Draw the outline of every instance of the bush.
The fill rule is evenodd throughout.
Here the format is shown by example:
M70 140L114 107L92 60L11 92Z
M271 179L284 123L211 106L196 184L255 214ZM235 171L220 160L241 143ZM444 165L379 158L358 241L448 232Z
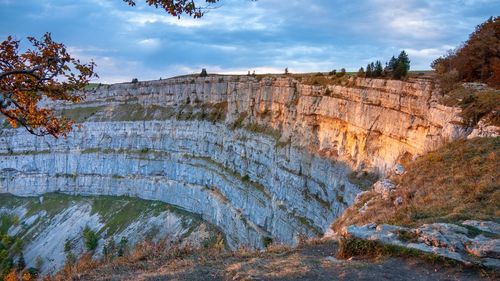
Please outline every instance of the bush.
M447 93L455 89L459 86L459 82L460 80L458 71L455 69L451 70L451 71L438 75L438 81L440 85L441 89L443 93Z
M128 240L124 237L122 237L119 243L119 246L117 254L120 257L124 256L126 253L128 249Z
M341 72L336 73L336 77L341 77L345 76L346 72L345 68L343 68L339 71Z
M379 243L375 242L376 241L362 240L357 238L349 237L348 238L344 238L340 240L337 256L339 258L346 259L355 256L374 257L380 255L380 250Z
M139 82L137 78L133 78L132 81L132 83L138 83Z
M65 240L64 248L64 252L67 253L71 251L71 241L68 239Z
M272 244L273 243L273 239L270 237L263 237L262 240L262 242L265 248L266 248Z
M88 251L92 251L96 249L98 245L98 239L99 241L97 234L87 226L83 231L83 235L84 241L85 246Z
M35 268L40 271L42 269L44 262L44 261L41 256L37 256L35 260Z
M365 77L365 72L363 67L362 67L358 70L357 75L357 77L361 77L361 78Z

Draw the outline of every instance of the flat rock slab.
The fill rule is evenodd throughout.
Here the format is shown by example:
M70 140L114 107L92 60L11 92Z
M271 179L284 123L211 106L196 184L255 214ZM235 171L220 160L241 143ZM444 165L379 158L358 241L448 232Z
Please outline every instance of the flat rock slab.
M361 239L382 242L380 243L405 247L433 254L451 259L467 264L473 264L500 269L500 239L494 234L498 225L492 222L478 221L465 221L464 225L475 227L479 231L489 230L483 234L472 233L468 228L459 225L447 223L441 223L425 224L417 228L409 228L384 224L377 225L372 223L361 226L352 225L345 228L342 234L345 236L350 236ZM413 241L408 241L407 237L403 237L402 233L409 233ZM476 234L475 238L472 234Z

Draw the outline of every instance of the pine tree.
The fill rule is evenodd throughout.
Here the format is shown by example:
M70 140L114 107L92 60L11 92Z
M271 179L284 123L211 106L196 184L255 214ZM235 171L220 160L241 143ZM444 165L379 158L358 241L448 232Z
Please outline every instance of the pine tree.
M371 64L368 64L366 68L366 76L367 78L371 78L372 76L372 69Z
M407 75L410 68L410 61L408 56L404 50L398 55L397 62L393 72L393 78L396 79L400 80L401 79Z
M383 72L383 70L382 65L380 61L376 61L375 66L373 72L373 77L381 77Z
M394 70L396 66L398 61L397 60L393 55L392 57L387 65L387 71L390 73L392 73Z
M17 265L17 269L20 271L24 269L26 266L26 264L23 253L21 252L19 257Z

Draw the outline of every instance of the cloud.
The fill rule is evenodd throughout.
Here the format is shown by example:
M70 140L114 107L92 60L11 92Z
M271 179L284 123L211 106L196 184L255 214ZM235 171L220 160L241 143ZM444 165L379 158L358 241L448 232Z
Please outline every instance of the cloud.
M140 40L136 43L140 46L149 49L156 49L160 47L161 45L160 40L156 38L148 38Z

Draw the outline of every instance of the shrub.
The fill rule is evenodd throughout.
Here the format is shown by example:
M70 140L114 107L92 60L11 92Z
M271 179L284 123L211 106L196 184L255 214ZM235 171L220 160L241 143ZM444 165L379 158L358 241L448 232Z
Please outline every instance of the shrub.
M125 255L128 249L128 240L124 237L122 237L119 243L119 246L117 255L120 257Z
M273 239L270 237L263 237L262 240L262 242L265 248L267 248L273 243Z
M67 253L71 251L71 243L69 239L66 239L65 241L64 248L64 252Z
M357 77L365 77L365 72L363 67L362 67L358 70L357 75Z
M341 77L345 76L346 72L345 68L343 68L339 71L341 72L336 73L336 77Z
M248 114L247 112L241 112L238 117L230 127L233 131L234 130L238 128L241 128L243 125L243 123Z
M137 78L133 78L132 81L132 83L138 83L139 82Z
M85 246L88 251L92 251L96 249L98 245L98 237L95 231L94 231L89 227L87 225L83 231L83 235L84 241Z
M443 93L448 93L460 86L459 85L458 83L460 80L458 71L455 68L450 71L442 74L438 76L438 81L440 85L441 89Z
M43 257L37 256L35 260L35 268L39 270L40 271L42 269L44 262L45 261L41 258Z
M374 257L380 255L380 248L378 243L374 241L362 240L357 238L349 237L348 238L344 238L340 240L337 256L339 258L346 259L355 256Z
M20 271L22 271L26 266L26 261L25 261L23 253L21 252L18 259L17 265L17 269Z

